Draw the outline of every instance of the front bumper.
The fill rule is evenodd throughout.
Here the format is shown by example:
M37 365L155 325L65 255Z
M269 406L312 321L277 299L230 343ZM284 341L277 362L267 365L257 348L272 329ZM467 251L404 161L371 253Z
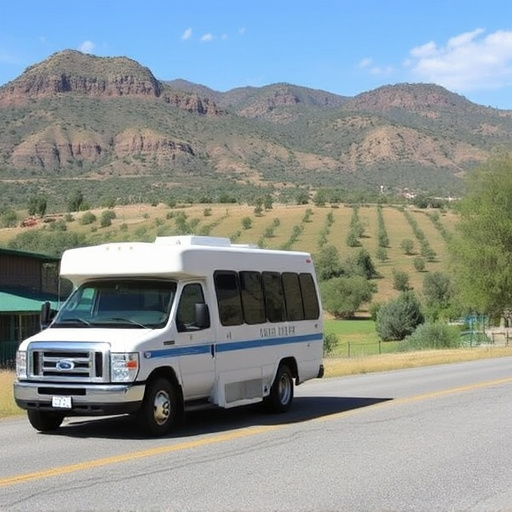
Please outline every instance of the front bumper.
M130 413L136 411L141 405L144 395L145 387L144 383L137 384L77 385L22 381L15 381L14 386L14 396L16 404L23 409L36 409L61 412L67 416L76 415L87 416ZM52 396L71 396L71 408L53 408L52 403Z

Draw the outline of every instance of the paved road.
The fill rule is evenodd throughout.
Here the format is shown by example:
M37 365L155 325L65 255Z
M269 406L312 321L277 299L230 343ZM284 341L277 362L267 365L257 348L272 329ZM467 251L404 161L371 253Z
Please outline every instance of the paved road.
M203 412L190 415L186 425L164 439L143 439L129 418L109 418L92 421L79 417L66 422L56 434L39 434L23 419L0 421L0 509L4 511L166 510L245 511L485 511L512 510L512 358L481 361L332 379L315 380L297 388L294 406L289 414L269 417L259 407Z

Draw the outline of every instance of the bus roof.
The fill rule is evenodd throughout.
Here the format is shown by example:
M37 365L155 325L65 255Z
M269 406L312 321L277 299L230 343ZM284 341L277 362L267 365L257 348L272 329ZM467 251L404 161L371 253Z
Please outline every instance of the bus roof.
M216 270L238 270L314 272L311 256L307 252L261 249L254 245L234 244L227 238L186 235L181 236L157 237L154 243L144 242L132 242L110 243L67 250L62 256L60 274L77 285L89 279L113 277L182 278L205 277L210 275Z

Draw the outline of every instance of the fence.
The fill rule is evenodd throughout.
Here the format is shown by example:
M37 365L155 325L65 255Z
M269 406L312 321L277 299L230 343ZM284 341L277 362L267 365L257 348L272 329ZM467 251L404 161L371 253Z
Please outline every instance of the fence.
M0 341L0 369L15 369L16 351L19 345L19 341Z

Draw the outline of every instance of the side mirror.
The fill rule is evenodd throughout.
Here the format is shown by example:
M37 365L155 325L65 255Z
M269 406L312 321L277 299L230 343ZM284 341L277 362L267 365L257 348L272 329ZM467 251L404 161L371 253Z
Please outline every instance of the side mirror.
M210 319L209 310L207 304L203 303L195 303L195 325L202 329L210 327Z
M52 321L54 316L55 316L55 312L51 309L51 304L47 301L42 304L41 308L40 319L40 326L41 330L45 329L49 326Z

